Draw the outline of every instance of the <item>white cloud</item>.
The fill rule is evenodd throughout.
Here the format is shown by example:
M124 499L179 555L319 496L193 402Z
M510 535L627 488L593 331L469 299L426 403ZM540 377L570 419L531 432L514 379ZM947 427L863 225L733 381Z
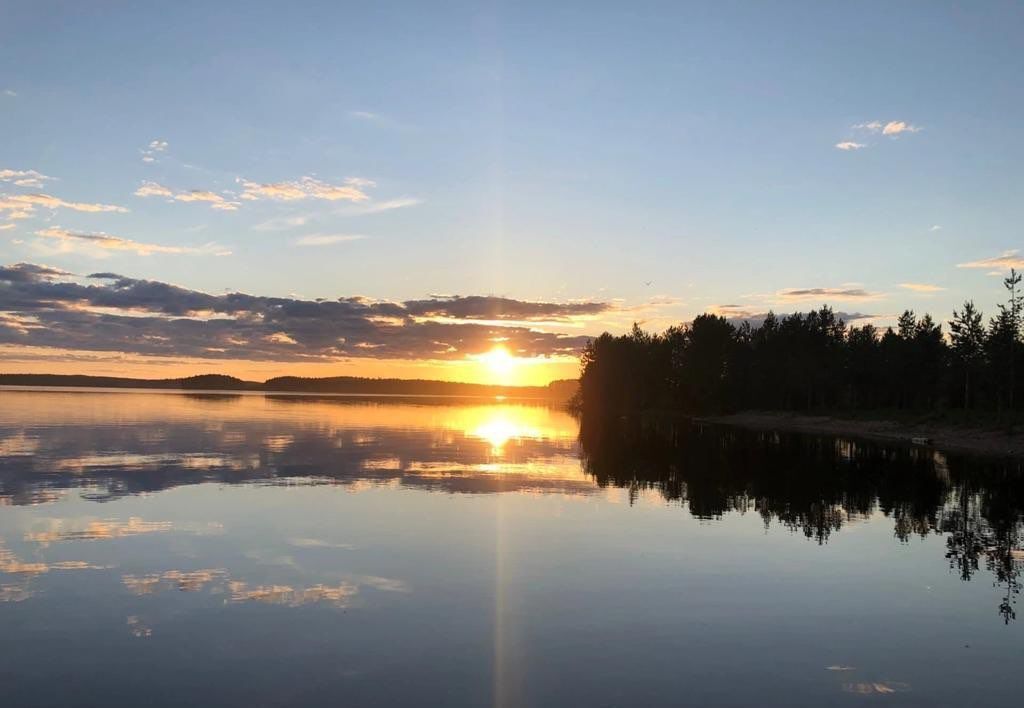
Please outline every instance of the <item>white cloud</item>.
M177 191L153 181L144 181L134 194L140 197L163 197L182 202L208 202L213 209L235 211L242 205L231 198L249 201L268 200L290 202L310 199L348 202L351 207L342 213L355 214L369 214L413 206L422 202L419 198L402 197L380 202L372 201L366 190L377 186L373 180L361 177L350 177L337 184L331 184L310 176L304 176L296 180L273 183L257 183L239 177L236 181L242 188L241 194L225 191L229 198L215 192L203 190ZM303 215L271 219L256 226L255 230L281 230L308 223L310 217Z
M922 128L903 121L889 121L884 123L876 120L868 122L856 124L852 126L853 129L866 130L873 133L880 133L887 136L896 136L905 133L913 133L920 132Z
M920 293L932 293L944 291L946 288L930 284L918 283L914 283L900 283L898 287Z
M6 212L5 217L10 220L30 218L34 214L37 207L43 207L51 209L63 208L81 212L97 213L102 212L112 212L125 213L129 210L120 206L95 203L71 202L43 193L6 195L0 196L0 213Z
M213 209L229 211L236 211L239 205L237 202L232 202L217 194L212 192L201 190L192 190L187 192L181 192L174 195L174 200L185 202L208 202Z
M353 208L351 213L360 214L372 214L397 209L405 208L421 204L423 200L412 197L404 197L380 202L373 202L366 204L361 204Z
M135 196L143 197L160 196L173 197L173 192L169 188L154 182L148 181L144 181L140 187L134 193Z
M16 224L12 223L7 223L5 224L0 224L0 231L7 230L15 228Z
M100 232L74 232L58 227L35 231L37 236L59 242L61 250L69 251L76 250L124 251L146 256L154 254L200 254L221 256L230 255L230 251L212 243L200 247L172 246L144 243Z
M1000 256L957 264L957 268L986 269L997 269L989 274L1001 274L1000 270L1007 270L1013 268L1020 269L1024 269L1024 257L1017 255L1019 251L1015 249L1006 251Z
M96 213L101 212L111 212L126 213L129 209L119 206L96 203L71 202L47 194L38 193L26 195L15 195L9 199L26 204L54 209L59 208L67 208L75 211Z
M304 225L308 222L310 217L305 215L288 216L276 217L260 223L253 227L254 230L263 231L275 231L286 230Z
M11 97L16 97L18 94L14 91L10 89L6 89L3 91L4 95Z
M157 139L150 142L147 147L140 150L142 157L142 161L148 163L152 163L157 161L157 154L165 152L170 144L166 141Z
M359 110L349 111L349 116L355 118L363 120L378 120L382 117L380 115L372 112Z
M299 246L323 246L365 239L367 236L356 234L314 234L301 237L294 242Z
M242 199L253 201L264 199L271 199L281 201L291 201L307 199L318 199L332 201L342 200L356 202L366 201L370 197L362 190L375 185L373 181L357 177L346 178L341 185L333 185L309 176L304 176L298 180L264 184L252 182L238 177L237 182L243 186Z
M43 188L43 182L55 179L46 175L40 173L34 170L22 170L0 169L0 181L9 182L22 187Z
M905 132L915 133L920 131L921 128L907 123L903 121L890 121L883 127L882 132L883 135L898 135Z
M358 188L371 188L376 186L376 182L368 178L354 177L349 177L344 180L344 184Z
M858 150L867 146L864 144L851 141L845 141L834 144L836 148L845 151L849 151Z
M936 232L942 230L942 226L937 224L936 225L932 225L929 229L930 232Z
M236 211L240 203L231 201L216 193L203 190L194 190L179 192L175 192L171 189L158 183L150 181L144 181L134 193L135 196L144 197L167 197L176 201L187 202L205 202L210 204L211 208L227 211Z

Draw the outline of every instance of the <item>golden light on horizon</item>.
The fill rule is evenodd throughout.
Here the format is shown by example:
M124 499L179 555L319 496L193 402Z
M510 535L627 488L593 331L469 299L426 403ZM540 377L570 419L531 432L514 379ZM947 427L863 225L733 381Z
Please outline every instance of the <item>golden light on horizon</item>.
M257 381L288 375L311 377L349 376L379 378L425 379L500 385L531 385L544 386L554 379L577 378L579 370L579 358L570 354L524 357L515 355L499 344L484 353L448 359L392 359L358 358L317 362L287 362L235 359L210 360L186 357L156 356L7 345L0 344L0 358L4 362L3 373L45 373L148 378L171 378L213 373L235 376L244 380Z

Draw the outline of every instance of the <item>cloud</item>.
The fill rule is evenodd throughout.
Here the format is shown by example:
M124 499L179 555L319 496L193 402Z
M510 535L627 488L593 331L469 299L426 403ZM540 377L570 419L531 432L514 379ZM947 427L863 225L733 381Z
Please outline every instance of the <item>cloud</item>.
M42 188L45 181L55 179L34 170L22 170L0 169L0 181L12 183L18 186L36 188Z
M947 288L934 285L921 283L900 283L898 287L920 293L931 293L943 291Z
M310 176L304 176L297 180L272 183L259 183L240 178L235 181L242 187L239 195L229 191L223 193L248 202L268 200L287 202L307 200L342 201L350 204L347 214L369 214L412 206L421 203L420 199L412 197L402 197L380 202L373 202L366 191L377 185L373 180L360 177L348 177L340 184L331 184ZM178 191L152 181L144 181L134 194L140 197L163 197L183 202L205 202L215 209L233 211L238 209L242 203L214 192L203 190ZM297 216L269 220L254 228L258 230L279 230L306 223L309 217Z
M201 247L192 247L172 246L144 243L100 232L88 233L78 233L57 227L35 231L36 235L44 238L58 241L65 250L76 250L80 248L130 252L145 256L156 254L203 254L223 256L230 255L229 251L212 243Z
M166 187L155 182L149 181L143 181L142 185L134 192L135 196L143 197L160 196L173 197L173 191Z
M387 211L415 206L421 204L423 200L413 197L404 197L385 201L365 203L351 207L348 213L357 214L373 214Z
M355 234L314 234L301 237L294 242L299 246L322 246L365 239L367 236Z
M932 225L928 230L931 232L936 232L942 230L942 226L935 224L937 225Z
M861 149L867 146L865 144L849 141L845 141L834 144L836 148L845 151L853 151Z
M10 89L4 89L3 94L9 97L16 97L18 94L14 91Z
M1020 269L1024 269L1024 257L1017 255L1019 250L1015 249L1006 251L1000 256L957 264L958 268L986 269L1007 270L1013 268Z
M12 223L7 223L5 224L0 224L0 231L12 229L16 227L16 224Z
M57 278L71 276L70 272L49 266L22 262L11 266L0 267L0 281L17 282L26 283L50 280Z
M819 288L794 288L781 290L776 293L776 299L782 302L790 302L814 300L827 300L848 301L873 300L883 297L882 293L871 292L859 287Z
M161 140L154 140L149 143L147 147L140 150L142 157L142 161L146 163L152 163L157 161L157 154L165 152L169 145L167 141Z
M43 207L51 209L63 208L81 212L97 213L102 212L110 212L125 213L129 210L120 206L95 203L71 202L44 193L36 193L32 194L0 195L0 213L6 212L7 219L22 219L32 217L37 207Z
M173 200L183 202L206 202L214 209L229 211L234 211L238 209L239 203L228 200L216 193L203 190L193 190L176 192L169 188L158 183L150 181L143 181L140 187L134 192L134 196L145 197L167 197Z
M0 196L0 213L6 212L5 215L8 220L18 220L31 218L34 214L34 209L31 205L27 205L7 200L2 196Z
M920 131L921 128L907 123L903 121L890 121L882 128L882 134L892 136L901 134L905 132L915 133Z
M332 201L341 200L355 202L369 201L369 196L362 190L375 185L374 181L356 177L347 178L341 185L333 185L309 176L304 176L298 180L263 184L250 181L238 177L237 182L244 188L240 198L251 201L266 199L281 201L292 201L308 199L318 199Z
M530 321L566 320L573 317L594 315L609 311L608 303L590 301L561 303L523 301L497 296L468 296L451 295L433 297L426 299L404 301L404 312L411 316L423 318L445 318L498 321L503 320Z
M217 194L212 192L200 190L193 190L186 192L181 192L174 195L174 200L185 202L208 202L213 209L232 211L237 210L238 203L229 201Z
M288 216L276 217L255 225L252 229L260 231L274 231L287 230L304 225L309 222L310 217L306 215Z
M876 120L868 122L856 124L852 126L853 129L864 130L874 133L880 133L887 136L897 136L903 133L912 133L921 132L921 128L903 121L889 121L884 123Z
M363 110L352 110L348 112L348 116L357 121L389 129L402 130L406 130L410 127L384 114Z
M344 297L333 300L311 300L232 293L214 295L157 281L130 278L113 273L93 273L83 285L43 266L23 263L0 268L0 310L9 316L0 320L0 344L145 355L286 362L327 362L356 357L460 360L490 350L497 339L518 357L577 355L588 338L541 330L520 322L565 321L611 310L612 304L600 302L534 302L494 296L456 296L399 302L375 301L360 297ZM33 327L17 325L31 320Z

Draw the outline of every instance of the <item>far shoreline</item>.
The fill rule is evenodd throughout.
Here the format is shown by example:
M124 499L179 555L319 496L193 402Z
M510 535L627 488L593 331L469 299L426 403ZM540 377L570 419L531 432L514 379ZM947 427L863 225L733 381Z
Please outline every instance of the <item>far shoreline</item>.
M693 417L694 422L713 424L759 431L789 432L850 437L906 445L943 452L965 453L990 457L1024 458L1024 432L1018 428L1002 429L995 423L983 423L966 421L962 423L924 420L917 422L895 420L891 418L864 419L846 418L836 415L816 415L771 411L748 411L729 414Z
M0 374L0 390L110 390L169 391L226 395L242 394L369 397L410 398L442 398L543 400L558 403L569 401L578 386L575 380L556 380L544 385L485 384L465 382L422 379L375 378L343 376L314 378L280 376L261 381L248 381L222 374L205 374L180 378L152 379L107 376L50 374Z
M36 392L76 393L149 394L231 396L294 397L315 398L359 398L382 399L465 399L481 401L518 402L528 401L535 402L552 403L552 399L544 396L517 394L473 394L338 392L327 391L323 392L258 389L198 389L151 387L112 387L96 386L0 384L0 392L6 391L31 393Z

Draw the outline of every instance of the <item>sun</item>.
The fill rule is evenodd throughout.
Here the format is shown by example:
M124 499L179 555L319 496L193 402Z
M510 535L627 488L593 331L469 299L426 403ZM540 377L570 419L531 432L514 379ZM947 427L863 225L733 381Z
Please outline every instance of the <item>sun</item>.
M504 346L499 345L494 347L489 351L478 356L478 360L492 380L501 383L506 383L513 375L519 364L518 359L509 352Z

